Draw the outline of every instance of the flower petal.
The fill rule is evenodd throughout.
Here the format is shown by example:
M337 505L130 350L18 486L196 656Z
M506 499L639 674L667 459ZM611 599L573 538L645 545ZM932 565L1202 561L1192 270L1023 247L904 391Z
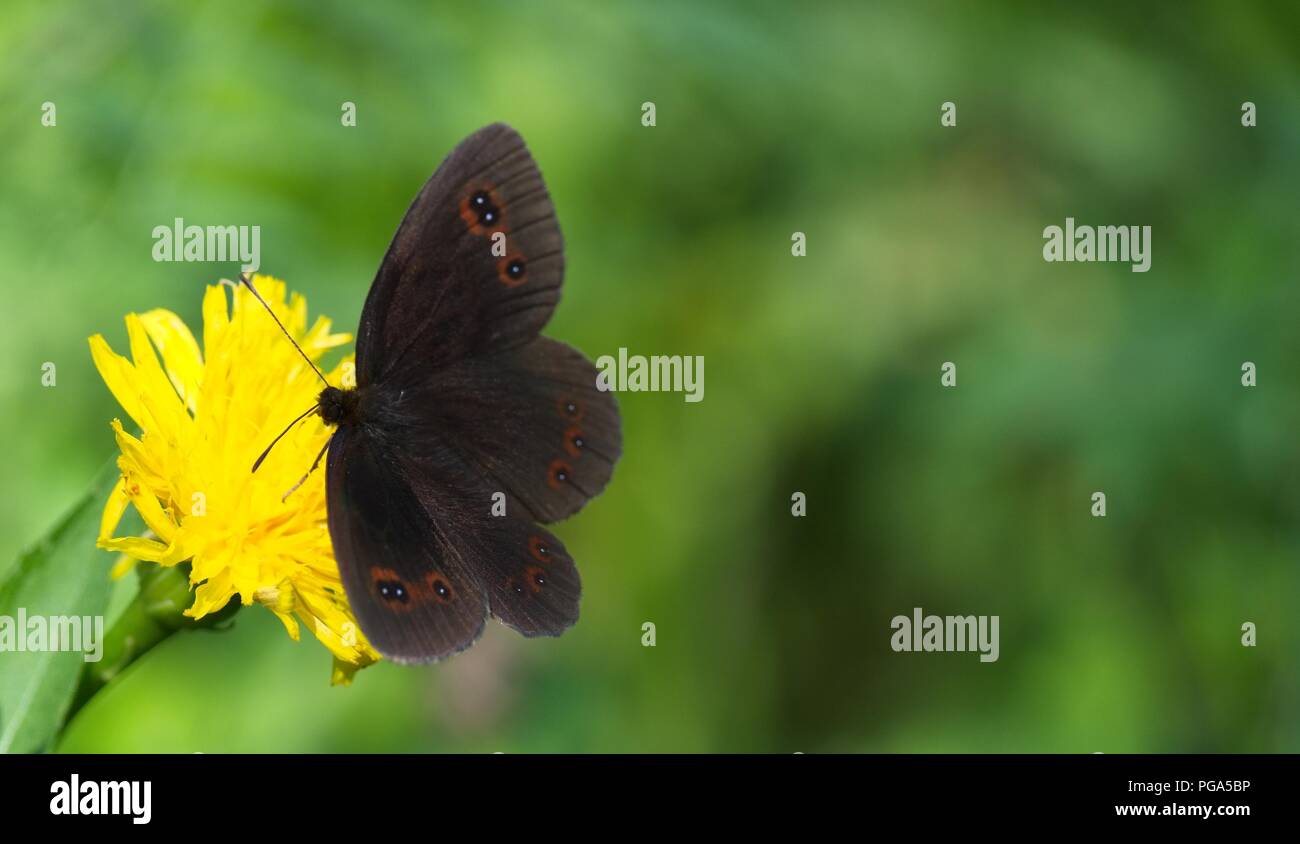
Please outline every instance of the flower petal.
M228 307L224 285L210 285L206 290L202 307L204 326L204 356L209 363L214 360L221 342L221 336L229 326Z
M105 503L101 517L101 521L98 539L107 539L111 538L131 500L126 491L126 479L123 477L118 480Z
M231 581L228 571L222 571L216 576L202 583L196 588L194 602L184 613L187 617L201 618L209 613L223 609L236 594Z
M115 580L119 579L132 571L135 567L138 561L126 554L120 554L117 560L113 566L110 573L111 578Z
M138 483L132 483L137 479L129 478L125 490L131 501L149 529L165 543L174 544L177 526L168 512L163 509L153 491Z
M145 410L140 398L135 368L127 359L113 352L102 335L94 334L89 340L92 358L105 384L123 409L141 430L149 430L153 425L153 420Z
M180 446L188 431L190 418L178 394L160 364L143 323L138 315L128 313L126 320L128 335L140 393L140 400L157 425L150 433L164 435L170 444Z
M155 309L139 316L150 338L161 354L167 374L191 413L197 410L198 388L203 369L203 362L197 341L182 320L173 312L163 309Z
M119 420L115 419L111 424L122 456L118 462L126 474L154 489L164 488L167 484L164 475L165 470L158 459L156 452L146 448L142 441L125 432Z
M169 554L171 550L169 546L155 540L136 537L101 539L97 541L97 547L112 551L118 551L138 560L161 563Z

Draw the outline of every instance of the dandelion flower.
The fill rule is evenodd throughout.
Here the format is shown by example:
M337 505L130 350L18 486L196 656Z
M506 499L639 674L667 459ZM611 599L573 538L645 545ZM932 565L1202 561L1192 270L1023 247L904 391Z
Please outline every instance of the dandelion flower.
M355 671L380 659L361 633L342 589L327 526L324 472L317 470L284 501L281 496L304 474L329 437L329 431L314 413L292 428L254 474L249 469L268 443L316 400L320 382L248 289L236 286L230 303L225 285L209 286L203 301L203 349L177 314L161 309L126 316L131 360L114 353L100 334L89 339L93 359L105 383L141 433L135 437L116 419L111 423L121 453L117 463L123 476L105 503L98 546L127 556L113 572L118 577L140 560L170 567L189 559L195 598L186 614L197 619L221 609L236 595L245 606L257 602L275 613L295 641L302 622L334 655L333 683L349 683ZM352 337L330 332L331 322L320 316L308 329L306 300L296 293L287 299L285 283L260 275L253 283L312 362ZM136 509L151 535L113 537L128 504ZM349 356L326 377L338 386L352 366Z

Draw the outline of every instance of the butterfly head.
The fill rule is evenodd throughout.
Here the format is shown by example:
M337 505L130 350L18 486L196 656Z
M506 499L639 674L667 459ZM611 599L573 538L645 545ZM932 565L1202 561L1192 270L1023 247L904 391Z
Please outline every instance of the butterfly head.
M344 423L355 422L359 401L359 395L356 389L342 389L327 385L318 396L318 413L327 425L335 426Z

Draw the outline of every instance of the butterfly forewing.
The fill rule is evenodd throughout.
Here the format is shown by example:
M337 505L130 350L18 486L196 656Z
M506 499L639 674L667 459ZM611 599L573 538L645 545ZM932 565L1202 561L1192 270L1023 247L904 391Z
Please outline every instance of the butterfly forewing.
M340 574L354 614L371 644L387 658L399 662L425 662L440 659L469 646L481 633L487 613L487 600L476 576L468 568L449 537L429 515L437 502L421 502L394 455L384 453L380 442L342 425L331 438L327 466L328 521Z
M521 137L507 125L494 124L467 138L446 158L418 194L401 223L375 279L362 314L357 343L358 382L405 386L422 383L430 370L463 358L506 348L532 339L549 319L558 300L564 269L563 243L553 207L540 172Z

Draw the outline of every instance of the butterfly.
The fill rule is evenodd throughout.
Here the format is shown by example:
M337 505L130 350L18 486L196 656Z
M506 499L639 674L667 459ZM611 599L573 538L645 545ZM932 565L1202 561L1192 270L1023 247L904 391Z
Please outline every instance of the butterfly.
M348 602L366 638L387 659L400 663L433 662L465 649L480 636L490 615L528 637L559 635L577 621L581 588L578 570L563 544L541 525L569 517L606 487L622 449L621 420L613 393L598 388L596 368L581 352L539 334L557 305L564 272L563 239L543 177L519 133L502 123L472 133L450 153L415 197L378 269L362 311L355 349L355 388L324 387L313 409L333 430L325 448L328 526Z

